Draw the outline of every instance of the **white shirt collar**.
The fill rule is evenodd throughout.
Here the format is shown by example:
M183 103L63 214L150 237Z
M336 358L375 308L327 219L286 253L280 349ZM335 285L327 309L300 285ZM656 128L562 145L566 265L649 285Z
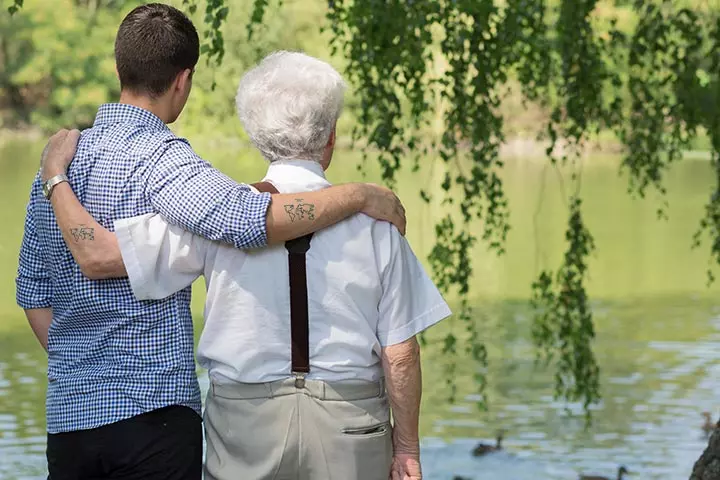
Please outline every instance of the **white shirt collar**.
M322 167L318 162L310 160L279 160L271 163L263 180L271 183L282 193L294 193L298 192L319 190L331 186L331 183L326 179L324 171Z

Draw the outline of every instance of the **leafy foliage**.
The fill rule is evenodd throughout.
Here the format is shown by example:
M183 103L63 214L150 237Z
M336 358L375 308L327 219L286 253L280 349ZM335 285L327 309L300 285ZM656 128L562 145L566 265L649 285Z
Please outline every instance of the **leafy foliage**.
M9 15L13 15L23 7L24 1L25 0L12 0L12 1L11 5L7 8Z
M599 370L592 349L592 341L594 334L591 310L584 287L587 274L587 258L594 248L593 238L582 220L581 200L575 196L570 202L570 215L566 236L568 247L561 266L555 274L544 270L533 284L533 294L532 303L537 313L533 327L532 335L535 342L540 348L540 356L547 364L556 361L556 394L568 400L582 400L585 408L586 416L590 414L589 406L600 398L599 383Z
M204 41L201 47L201 53L205 55L208 65L214 60L217 65L221 64L225 53L224 40L221 27L228 17L229 9L224 0L206 0L205 15L203 20L206 28L203 34ZM197 12L197 0L183 0L183 4L191 16Z
M0 119L0 125L19 123L32 124L42 127L73 124L83 126L90 125L99 104L119 93L113 59L107 48L113 44L120 11L130 2L106 0L93 2L94 7L90 8L73 0L36 0L25 3L23 8L12 16L0 15L0 103L8 102L16 117ZM62 17L56 14L62 10Z
M99 104L117 100L119 89L112 52L117 27L127 13L142 2L138 0L26 0L24 7L10 17L3 8L0 14L0 128L16 128L31 125L51 132L60 127L74 126L85 127L91 124ZM207 12L205 3L196 2L195 10L181 0L173 0L175 6L184 7L198 27L203 45L211 49L212 43L208 38L222 38L222 51L196 66L195 87L177 127L183 135L191 132L202 138L210 135L236 138L242 135L233 102L239 78L245 70L255 63L267 52L278 48L303 49L311 50L322 43L314 21L323 15L323 4L310 8L297 2L286 5L258 30L261 35L249 43L243 27L249 18L252 4L243 0L225 1L223 6ZM215 15L223 7L223 24L238 25L242 28L221 28L222 37L206 34L213 26L204 24L208 14ZM214 91L208 88L217 79L229 79L218 83Z

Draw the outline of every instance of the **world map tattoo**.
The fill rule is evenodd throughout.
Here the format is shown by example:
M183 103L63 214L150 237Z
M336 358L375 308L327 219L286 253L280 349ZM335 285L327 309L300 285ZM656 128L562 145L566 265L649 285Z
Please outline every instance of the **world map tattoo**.
M315 205L313 204L303 202L303 199L295 199L296 203L294 204L285 204L284 207L285 211L292 222L295 222L297 220L301 220L306 218L312 221L315 219Z
M70 232L73 238L76 242L83 240L87 240L91 241L94 240L94 228L85 226L86 225L80 225L79 227L70 229Z

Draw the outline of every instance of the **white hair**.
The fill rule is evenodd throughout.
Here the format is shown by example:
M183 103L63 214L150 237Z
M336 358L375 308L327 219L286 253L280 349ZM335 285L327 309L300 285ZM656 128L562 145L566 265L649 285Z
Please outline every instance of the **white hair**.
M236 104L239 117L251 141L269 161L292 159L320 160L331 133L342 111L346 85L340 74L327 63L302 53L283 51L278 51L267 56L254 68L246 73L241 80L236 97Z

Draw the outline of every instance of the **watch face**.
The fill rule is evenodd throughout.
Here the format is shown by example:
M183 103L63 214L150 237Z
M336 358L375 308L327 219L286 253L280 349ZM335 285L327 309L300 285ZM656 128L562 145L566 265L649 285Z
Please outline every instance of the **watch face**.
M47 199L50 190L47 182L45 182L42 188L43 194Z

